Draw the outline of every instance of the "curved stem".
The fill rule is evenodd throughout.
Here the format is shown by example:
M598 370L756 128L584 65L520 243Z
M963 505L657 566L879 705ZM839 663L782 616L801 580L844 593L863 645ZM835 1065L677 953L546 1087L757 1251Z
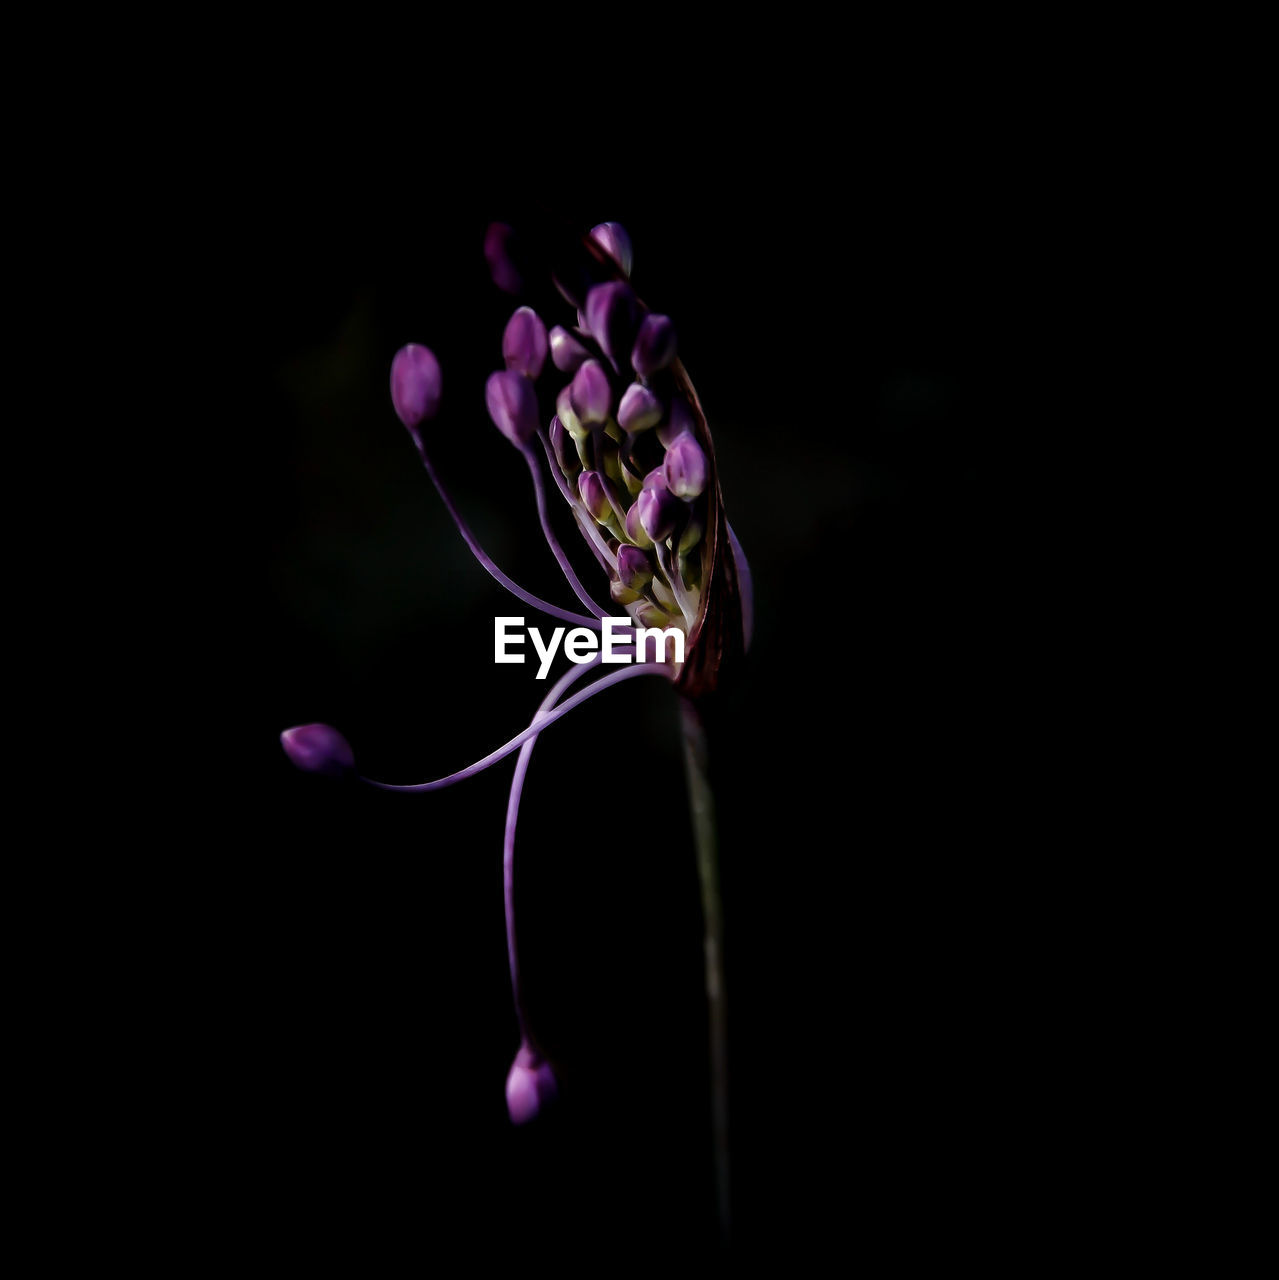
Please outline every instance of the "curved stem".
M514 1004L522 1042L528 1042L527 1026L520 983L515 924L514 885L514 860L516 827L523 786L532 753L538 739L536 733L523 744L518 757L509 795L504 838L503 873L508 956ZM535 713L533 724L537 725L540 717L554 706L564 691L589 671L600 664L602 659L598 656L588 663L570 668L552 688Z
M587 514L583 516L584 509L560 470L558 460L545 433L539 433L539 438L548 460L548 467L557 485L566 501L573 510L584 533L590 540L598 558L609 567L616 571L617 559L600 533L593 519Z
M672 679L675 674L671 666L664 663L640 663L611 674L594 683L589 689L580 692L514 737L501 747L463 770L439 779L418 784L403 785L389 784L366 778L360 780L382 790L407 792L429 792L445 788L476 775L513 752L527 741L583 703L609 687L641 675L662 675Z
M616 561L606 543L598 533L598 530L590 516L574 506L572 513L576 524L601 567L608 574L616 571Z
M723 922L719 887L714 801L707 770L705 731L694 703L683 695L680 699L683 750L695 842L703 911L705 978L708 1006L712 1100L712 1121L719 1215L723 1240L728 1241L730 1218L729 1181L729 1128L726 1003L723 961Z
M697 614L697 602L686 588L674 564L671 553L663 542L657 542L654 547L657 560L668 582L688 629L692 630Z
M427 452L415 433L411 433L424 466L461 535L476 558L485 569L500 585L527 604L549 615L570 623L598 630L601 625L597 618L576 614L541 600L516 584L502 572L480 546L451 499L436 471Z
M529 467L533 480L539 520L545 537L570 586L584 606L598 618L606 617L606 611L596 604L582 585L554 534L550 524L547 508L544 484L536 456L530 445L525 445L521 451Z

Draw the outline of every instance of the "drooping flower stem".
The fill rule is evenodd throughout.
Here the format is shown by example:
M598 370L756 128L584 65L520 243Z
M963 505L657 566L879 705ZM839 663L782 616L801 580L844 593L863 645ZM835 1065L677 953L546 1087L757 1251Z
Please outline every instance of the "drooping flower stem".
M714 799L707 768L706 734L698 711L692 699L680 696L682 743L702 902L704 929L704 957L709 1027L713 1135L719 1215L722 1239L728 1243L730 1220L729 1177L729 1111L726 1004L723 956L723 923L719 881Z
M522 1041L527 1040L528 1036L520 979L515 921L514 886L514 861L516 828L523 786L532 753L539 738L535 735L527 739L520 749L509 795L504 841L504 889L509 967L516 1015ZM601 664L598 656L588 663L571 667L555 684L539 706L534 717L534 723L555 706L562 695L574 682Z
M546 501L545 489L537 457L530 446L526 445L522 450L533 480L537 509L544 536L574 593L590 612L600 619L606 616L606 611L595 603L580 581L567 558L551 527Z
M464 540L481 566L504 588L533 608L572 624L600 630L600 623L596 617L586 617L563 609L544 601L521 588L502 572L481 547L455 505L437 472L429 455L415 434L414 441L425 470L435 486L440 497Z
M599 532L593 519L587 516L583 519L583 509L579 500L567 484L561 471L550 443L545 434L540 432L539 438L547 457L550 472L566 501L573 510L580 528L589 541L597 559L606 570L610 568L615 570L617 565L616 557Z
M672 668L664 663L637 663L604 677L558 706L537 717L533 723L502 746L464 769L441 778L418 784L389 784L365 777L361 781L382 790L410 793L422 793L443 789L475 776L515 751L531 738L535 737L583 703L616 684L641 676L660 675L668 679L672 678Z

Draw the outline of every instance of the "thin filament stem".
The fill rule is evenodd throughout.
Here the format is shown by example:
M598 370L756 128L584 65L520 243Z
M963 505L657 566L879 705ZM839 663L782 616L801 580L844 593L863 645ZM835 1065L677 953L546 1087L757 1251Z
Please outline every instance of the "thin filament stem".
M544 535L571 588L586 608L598 618L607 616L605 610L596 605L578 578L552 530L547 509L545 488L537 459L530 445L524 445L522 452L532 474L539 518Z
M496 750L463 770L439 779L419 784L404 785L390 784L366 778L361 780L382 790L406 792L430 792L450 786L476 775L513 752L527 741L583 703L609 687L642 675L662 675L672 679L675 673L670 665L663 663L643 663L629 666L603 678L554 709Z
M593 519L587 514L583 517L583 508L561 472L552 446L544 433L539 433L539 438L548 459L548 466L552 476L566 501L574 511L579 521L579 525L590 540L599 558L615 571L617 565L617 559L600 533Z
M674 565L672 555L663 542L657 542L654 549L659 565L668 581L687 626L691 629L696 619L697 605L686 588Z
M516 584L502 572L480 546L456 507L437 473L427 452L415 434L414 439L424 466L461 535L476 558L489 574L503 587L525 603L551 616L576 625L580 625L599 630L601 625L596 617L588 617L567 611L540 599Z
M522 1042L528 1042L527 1026L520 981L515 923L514 882L515 836L522 790L532 753L537 741L536 733L523 744L517 761L509 795L504 840L503 874L508 955L514 1004ZM603 660L598 656L585 665L571 667L552 688L535 713L532 725L537 726L540 717L554 706L564 691Z

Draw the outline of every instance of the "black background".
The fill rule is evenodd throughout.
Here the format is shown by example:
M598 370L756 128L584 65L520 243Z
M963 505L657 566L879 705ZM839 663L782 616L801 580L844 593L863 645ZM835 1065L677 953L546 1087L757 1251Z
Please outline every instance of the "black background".
M173 1136L202 1228L232 1249L251 1236L281 1260L461 1243L480 1256L524 1248L556 1260L715 1243L698 897L671 691L644 680L622 686L548 731L533 758L518 829L519 907L530 1010L565 1084L561 1107L522 1131L507 1122L502 1085L517 1042L506 971L500 855L510 761L458 788L425 796L391 796L298 774L278 747L282 728L318 719L341 727L369 776L413 782L457 769L522 729L543 692L530 667L492 665L492 616L519 608L469 559L388 403L388 364L405 341L429 344L443 363L445 404L430 434L437 463L484 546L517 581L566 605L572 599L539 535L524 464L488 421L482 394L513 302L491 285L481 249L485 225L542 201L582 229L615 218L632 234L637 293L673 318L716 442L726 506L755 574L756 638L746 669L709 712L727 919L735 1238L743 1252L802 1253L819 1236L911 1253L1000 1241L1038 1205L1037 1165L1057 1110L1038 1082L1045 1048L1034 1029L1050 979L1034 939L1052 914L1042 815L1027 818L1033 746L1024 733L1027 568L1018 514L1041 484L1010 432L1047 413L1052 387L1025 391L1026 297L1048 272L1051 247L1025 235L1019 148L935 116L921 126L896 121L886 145L824 143L724 150L713 129L680 137L680 161L654 170L548 160L537 188L522 168L447 166L416 136L369 149L364 133L335 125L263 136L203 198L199 252L208 252L215 471L206 663L194 684L217 771L175 787L183 856L169 888L176 971L154 977L157 1018L175 1020ZM560 524L585 581L592 566Z

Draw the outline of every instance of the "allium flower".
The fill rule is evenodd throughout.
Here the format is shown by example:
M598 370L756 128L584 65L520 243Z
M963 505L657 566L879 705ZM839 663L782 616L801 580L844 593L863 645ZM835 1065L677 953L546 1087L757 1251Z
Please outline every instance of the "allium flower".
M491 420L528 463L541 532L585 614L543 601L509 579L483 551L453 503L431 460L431 423L442 405L442 373L430 349L410 343L391 362L391 401L464 540L485 570L524 603L568 624L597 630L621 608L637 624L683 632L683 661L669 650L637 653L635 640L621 650L635 660L568 697L569 687L600 666L601 657L572 666L549 690L527 727L490 755L446 777L408 786L362 780L388 790L428 792L460 782L519 751L509 797L504 848L507 940L520 1042L505 1086L509 1113L517 1125L534 1119L559 1092L554 1070L527 1020L521 993L513 888L515 836L520 799L531 753L540 734L577 706L614 685L644 675L662 676L679 690L705 922L717 1163L722 1218L727 1222L727 1130L722 968L712 800L705 772L705 742L696 704L730 674L749 644L753 616L750 571L726 518L710 432L699 399L677 354L676 328L670 317L650 312L629 283L634 258L630 238L618 223L604 223L584 237L540 246L544 265L535 268L539 248L499 223L491 227L483 247L496 285L511 294L525 290L538 272L578 314L550 327L531 306L520 306L511 317L500 344L504 367L489 376L484 397ZM355 774L355 755L341 734L326 725L307 725L285 731L282 745L297 767L334 776ZM598 586L614 607L605 609L577 575L551 527L543 463L602 573Z

